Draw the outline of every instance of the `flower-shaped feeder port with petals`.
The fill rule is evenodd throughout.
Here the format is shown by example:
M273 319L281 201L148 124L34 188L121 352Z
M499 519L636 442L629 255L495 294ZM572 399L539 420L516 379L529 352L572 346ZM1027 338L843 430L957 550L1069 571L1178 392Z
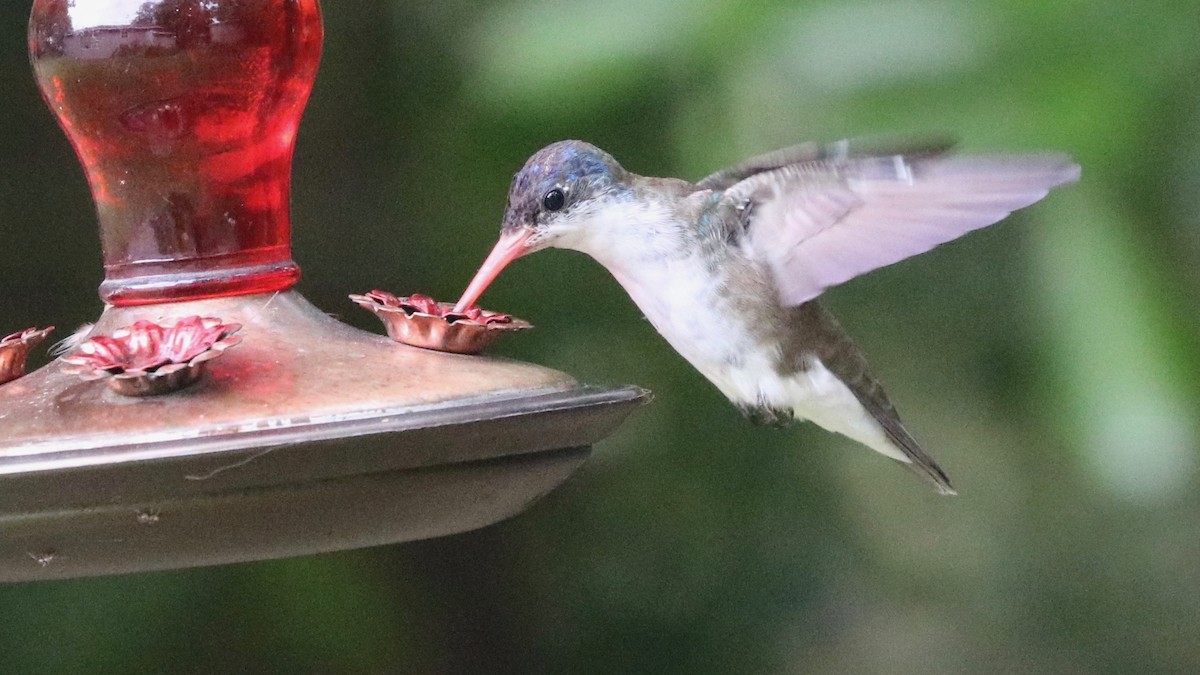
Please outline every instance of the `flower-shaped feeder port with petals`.
M114 331L111 336L95 336L81 343L73 353L62 360L68 364L67 370L86 380L104 379L112 390L125 396L148 396L169 393L193 384L203 375L208 362L240 342L240 337L234 334L242 327L238 324L225 324L219 318L191 316L167 326L144 320Z
M24 375L26 371L26 363L29 352L43 340L54 328L49 327L44 329L30 328L7 336L0 340L0 384L14 380Z
M466 354L476 354L482 351L503 333L531 328L531 324L511 316L470 307L461 312L455 312L453 303L437 303L433 298L418 294L400 298L384 291L374 290L364 295L350 295L351 300L375 314L384 323L388 334L393 340L413 346L439 351Z

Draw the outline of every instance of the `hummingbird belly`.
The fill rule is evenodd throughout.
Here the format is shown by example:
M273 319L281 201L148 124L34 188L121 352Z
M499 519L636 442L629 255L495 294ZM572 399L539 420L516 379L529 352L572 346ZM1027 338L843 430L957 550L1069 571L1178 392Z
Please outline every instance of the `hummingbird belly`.
M728 398L740 407L787 411L797 420L808 420L828 430L852 438L892 458L907 461L902 452L891 443L881 425L868 413L848 386L813 354L798 372L779 373L782 347L772 326L778 326L784 310L778 305L773 287L759 268L735 264L723 274L714 273L705 256L693 255L638 267L633 275L623 268L611 269L614 276L666 341ZM735 292L728 281L730 272L740 273L739 284L744 290Z

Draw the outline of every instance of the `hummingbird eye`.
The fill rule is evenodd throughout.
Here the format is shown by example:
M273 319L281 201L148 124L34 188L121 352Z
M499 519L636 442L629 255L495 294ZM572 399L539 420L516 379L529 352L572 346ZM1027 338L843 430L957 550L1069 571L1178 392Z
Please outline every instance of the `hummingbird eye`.
M548 211L557 211L561 209L565 206L565 194L560 188L554 188L546 193L542 200L543 207Z

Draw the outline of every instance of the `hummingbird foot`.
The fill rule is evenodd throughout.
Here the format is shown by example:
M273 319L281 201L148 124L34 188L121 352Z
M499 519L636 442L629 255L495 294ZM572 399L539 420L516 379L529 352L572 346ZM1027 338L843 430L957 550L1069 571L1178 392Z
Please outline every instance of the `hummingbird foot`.
M737 404L739 411L754 424L779 428L787 427L795 421L794 412L789 409L772 407L761 402L756 404Z

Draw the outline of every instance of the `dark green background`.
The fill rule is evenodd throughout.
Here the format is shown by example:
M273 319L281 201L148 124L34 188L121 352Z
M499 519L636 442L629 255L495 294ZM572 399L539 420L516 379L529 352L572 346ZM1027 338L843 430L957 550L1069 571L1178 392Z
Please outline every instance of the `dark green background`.
M735 0L530 0L498 3L325 0L327 39L322 70L299 138L294 183L295 248L307 297L358 326L378 330L344 295L376 287L455 297L494 241L510 176L539 146L567 136L591 140L639 173L696 178L752 153L804 140L887 133L952 132L966 150L1055 149L1072 153L1084 167L1084 180L998 226L829 292L826 298L867 352L912 429L950 472L963 496L942 499L898 467L848 441L807 426L784 431L752 427L658 337L603 269L580 255L553 250L519 262L488 293L486 305L531 319L539 329L506 342L501 353L565 370L593 383L640 383L658 394L568 484L522 517L482 531L441 540L295 560L125 577L0 587L0 672L880 672L1196 672L1200 667L1200 505L1197 476L1200 339L1200 7L1194 0L801 2L753 4ZM26 1L0 2L0 333L49 322L67 330L98 315L101 271L94 216L81 170L33 85L25 53Z

